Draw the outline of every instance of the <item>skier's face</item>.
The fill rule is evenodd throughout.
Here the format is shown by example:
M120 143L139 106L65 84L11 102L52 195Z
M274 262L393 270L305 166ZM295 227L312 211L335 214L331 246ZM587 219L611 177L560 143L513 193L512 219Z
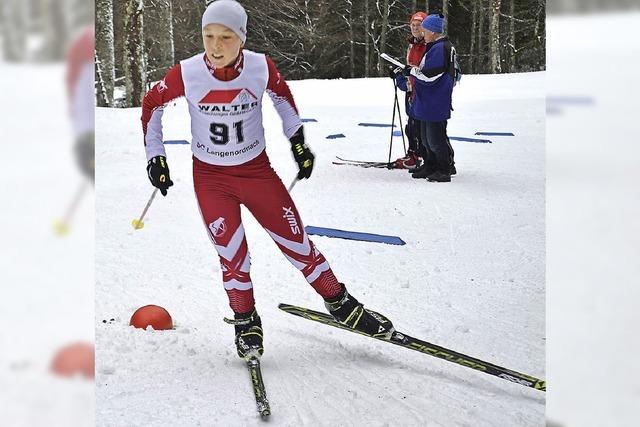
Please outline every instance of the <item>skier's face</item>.
M424 38L425 42L429 43L435 41L437 38L439 34L426 29L423 29Z
M412 36L418 39L422 38L423 36L423 32L422 25L421 27L422 22L418 20L412 20L409 25L410 25L411 32Z
M217 67L224 67L232 64L236 59L243 45L242 40L232 30L225 26L220 24L209 24L203 30L203 41L206 54L213 65Z

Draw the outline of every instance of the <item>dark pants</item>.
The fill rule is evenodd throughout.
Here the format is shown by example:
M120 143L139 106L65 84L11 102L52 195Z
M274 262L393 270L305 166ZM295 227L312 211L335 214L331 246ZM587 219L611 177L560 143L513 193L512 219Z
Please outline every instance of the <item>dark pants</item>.
M421 125L422 142L426 150L426 154L425 161L427 165L431 166L444 173L449 174L454 161L453 157L454 153L447 135L447 121L431 122L423 121Z
M422 158L426 158L427 152L422 142L422 136L421 123L419 120L409 117L408 122L405 129L405 132L409 141L409 151L411 152L418 153Z

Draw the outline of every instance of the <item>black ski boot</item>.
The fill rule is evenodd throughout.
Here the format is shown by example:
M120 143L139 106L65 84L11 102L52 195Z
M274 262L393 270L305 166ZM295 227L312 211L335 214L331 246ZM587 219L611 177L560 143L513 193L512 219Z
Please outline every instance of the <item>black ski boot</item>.
M417 172L424 168L426 164L425 162L422 162L420 165L415 167L411 168L408 169L408 173L412 174Z
M325 305L330 314L339 322L344 325L373 337L379 337L390 338L394 330L392 323L385 317L376 312L366 309L352 296L348 293L344 284L341 284L341 292L336 296L329 299L325 299Z
M430 175L436 170L435 166L431 165L428 165L425 163L424 167L422 167L417 170L413 173L411 174L412 178L421 179L427 178Z
M427 176L428 181L433 182L451 182L451 176L449 173L445 173L440 171L435 171L435 172Z
M224 321L235 326L235 342L238 354L242 359L259 358L263 353L263 332L260 318L255 309L247 313L238 313L234 314L234 321L225 317Z

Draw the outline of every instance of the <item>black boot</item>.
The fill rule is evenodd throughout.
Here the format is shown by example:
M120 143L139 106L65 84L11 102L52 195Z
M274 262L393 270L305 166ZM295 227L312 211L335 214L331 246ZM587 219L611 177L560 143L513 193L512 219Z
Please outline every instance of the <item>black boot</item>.
M235 342L239 357L246 359L254 357L259 358L263 353L263 332L260 318L255 309L247 313L234 313L234 320L225 318L226 322L234 325L235 329Z
M394 330L392 323L385 317L377 313L367 309L352 296L348 293L344 284L341 284L341 292L335 297L329 299L325 299L325 305L330 314L340 323L351 328L373 337L381 337L390 338Z
M457 170L455 166L455 164L451 164L450 167L449 172L451 176L452 176L457 174Z
M425 165L425 167L418 170L414 173L412 174L412 178L421 179L427 178L428 176L432 174L436 171L436 167L431 165Z
M408 169L408 173L415 173L420 170L425 166L425 165L424 161L421 165L411 168Z
M430 175L426 176L428 180L434 182L451 182L451 176L449 173L445 173L440 171L436 171Z

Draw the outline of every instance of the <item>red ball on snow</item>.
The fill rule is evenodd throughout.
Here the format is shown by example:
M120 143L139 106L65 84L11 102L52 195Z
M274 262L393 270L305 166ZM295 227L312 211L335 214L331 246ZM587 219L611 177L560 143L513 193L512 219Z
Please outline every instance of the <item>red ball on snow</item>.
M61 376L70 377L77 375L81 375L89 379L93 379L95 375L95 349L93 344L80 342L67 345L63 347L55 354L50 366L51 371L56 374Z
M167 310L162 307L155 305L148 305L138 308L131 317L130 324L135 327L145 329L149 326L152 326L154 330L167 330L173 328L173 324L172 319Z

